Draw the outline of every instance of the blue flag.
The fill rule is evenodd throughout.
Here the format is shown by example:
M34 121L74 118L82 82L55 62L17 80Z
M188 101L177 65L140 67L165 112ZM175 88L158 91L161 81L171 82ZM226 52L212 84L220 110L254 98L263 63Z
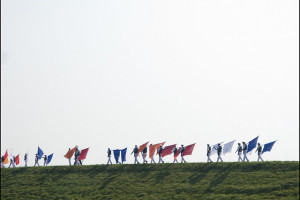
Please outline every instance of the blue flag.
M38 156L38 159L41 159L44 153L43 152L39 147L38 145L38 154L37 152Z
M126 148L122 150L121 151L121 155L122 163L126 161L126 156L127 148Z
M247 152L250 152L251 151L256 147L258 138L260 136L258 136L252 140L248 143L248 148Z
M262 152L263 153L267 151L271 151L271 150L273 146L276 141L275 141L265 144Z
M53 156L53 152L52 154L48 156L47 160L47 164L49 164L51 161Z
M120 150L116 149L118 150L113 150L114 155L116 162L117 165L119 162Z

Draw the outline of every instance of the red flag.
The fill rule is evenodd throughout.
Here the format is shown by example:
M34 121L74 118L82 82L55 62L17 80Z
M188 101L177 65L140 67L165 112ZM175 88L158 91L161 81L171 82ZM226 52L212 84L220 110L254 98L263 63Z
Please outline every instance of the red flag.
M19 163L19 153L16 157L16 165L20 164Z
M81 151L80 155L78 159L79 161L85 159L87 155L89 148L88 148L81 150Z
M158 149L161 144L162 146L166 143L165 142L161 142L163 143L160 143L149 146L149 158L153 158L152 157L157 149Z
M176 144L172 145L171 145L164 148L162 152L162 157L172 154L173 149L176 147Z
M193 150L195 145L195 143L187 146L186 146L184 151L182 155L183 156L188 155L192 155Z

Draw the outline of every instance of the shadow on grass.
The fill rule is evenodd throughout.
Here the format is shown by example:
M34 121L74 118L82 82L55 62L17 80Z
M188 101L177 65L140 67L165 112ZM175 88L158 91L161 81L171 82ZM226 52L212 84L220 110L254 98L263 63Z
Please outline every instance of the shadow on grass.
M230 170L230 166L229 166L225 168L224 168L223 172L218 174L216 174L216 175L210 183L208 187L204 192L205 193L209 193L213 192L213 189L223 182L227 177Z
M171 174L169 171L165 170L163 171L159 171L156 176L156 184L160 183L161 182L168 176Z
M105 179L102 184L99 188L99 191L103 190L104 188L105 190L105 187L115 180L117 178L116 174L115 176L112 176Z

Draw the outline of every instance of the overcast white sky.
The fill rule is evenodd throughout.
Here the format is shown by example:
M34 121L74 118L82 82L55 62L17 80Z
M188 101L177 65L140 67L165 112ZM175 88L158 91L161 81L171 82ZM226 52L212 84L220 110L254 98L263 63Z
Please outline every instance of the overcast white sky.
M166 141L166 145L196 143L193 155L185 157L188 162L206 162L206 145L235 140L248 142L259 134L259 142L263 144L277 140L272 151L263 155L264 160L299 160L299 0L293 0L199 0L195 1L159 0L144 1L139 0L77 1L1 0L1 156L8 149L22 156L21 165L24 165L23 157L27 149L30 154L29 165L34 165L34 155L39 145L46 154L55 153L51 165L64 165L69 163L63 156L69 148L78 145L80 149L91 147L84 164L102 164L107 162L106 148L119 149L127 147L130 154L135 144L140 145L148 141L155 143ZM224 161L237 161L237 156L233 153L224 157ZM128 164L133 162L133 156L127 155ZM249 160L257 160L256 154L252 153ZM164 160L173 161L170 156Z

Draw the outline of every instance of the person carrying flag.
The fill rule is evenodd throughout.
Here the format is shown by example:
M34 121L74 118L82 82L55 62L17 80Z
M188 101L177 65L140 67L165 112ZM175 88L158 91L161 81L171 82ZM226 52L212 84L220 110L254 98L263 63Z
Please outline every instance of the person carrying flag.
M238 162L242 161L241 152L242 154L242 147L240 143L238 143L238 147L235 153L238 152Z
M243 156L244 154L243 162L244 162L246 158L247 162L249 162L249 161L247 157L247 153L248 147L246 143L244 141L243 144Z
M182 162L186 163L185 159L184 158L183 153L185 149L185 148L182 144L180 149L181 157L181 164Z
M159 164L160 162L164 163L164 161L162 159L162 154L163 148L161 144L158 150L159 158Z
M39 167L39 162L38 164L39 159L38 154L34 154L36 155L35 158L35 165L34 166L38 165Z
M142 153L143 161L143 163L147 163L146 157L147 155L147 146L143 149Z
M109 147L107 152L108 158L107 166L109 163L112 165L111 158L111 151Z
M220 143L218 143L218 148L213 147L215 148L214 149L218 150L217 151L218 156L217 161L217 163L220 159L222 163L223 161L221 157L222 151L222 147Z
M208 157L207 162L214 162L210 159L211 153L211 147L208 143L207 146L207 159Z
M139 164L138 159L137 161L138 152L138 148L136 144L135 147L132 152L131 154L134 153L134 157L135 159L134 164L137 164L135 163Z
M261 158L261 161L264 161L261 156L262 152L262 145L261 147L260 143L258 143L258 146L255 152L258 152L258 163Z
M27 153L25 153L24 158L25 163L25 167L27 167Z
M177 151L179 150L176 148L176 145L175 147L172 151L174 155L174 159L173 163L176 163L174 162L178 163L177 158L177 156L175 156Z
M5 168L4 165L4 161L5 159L3 155L1 158L1 168Z
M155 152L153 152L151 159L151 164L154 163L155 164L156 163L154 159ZM152 144L150 144L149 148L149 152L150 152Z
M75 160L74 165L78 165L81 164L81 160L79 164L78 159L80 155L80 150L78 149L78 145L76 145L75 148L76 148L75 153Z
M45 154L43 158L44 158L44 167L47 166L47 155Z

